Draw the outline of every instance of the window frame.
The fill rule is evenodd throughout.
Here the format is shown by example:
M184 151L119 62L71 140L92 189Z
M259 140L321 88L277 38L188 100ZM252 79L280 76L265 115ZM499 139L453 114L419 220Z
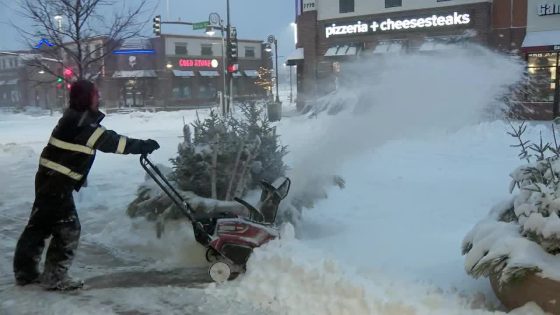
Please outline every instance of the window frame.
M185 42L175 42L174 45L174 54L178 56L187 56L188 54L188 44ZM177 48L183 48L184 46L184 53L178 53Z
M339 13L351 13L355 12L355 0L339 0Z
M255 47L251 46L245 46L244 49L244 54L245 58L250 58L255 59L256 57L256 51ZM246 53L249 51L253 52L252 53L251 55Z
M214 56L213 47L213 45L211 44L201 44L201 56L211 57ZM206 54L204 53L205 49L209 49L210 53L211 54Z
M402 7L402 0L385 0L385 6L386 10L388 8L393 8ZM399 3L398 5L396 4L391 5L391 2L397 2L395 1L399 1Z

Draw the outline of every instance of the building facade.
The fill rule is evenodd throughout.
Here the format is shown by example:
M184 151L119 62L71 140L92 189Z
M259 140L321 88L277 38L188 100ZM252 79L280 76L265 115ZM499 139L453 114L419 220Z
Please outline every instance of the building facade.
M180 107L213 104L219 101L219 95L223 90L226 67L223 62L222 43L220 38L172 35L163 35L159 37L143 40L128 40L116 49L107 60L107 64L102 83L103 101L107 107L137 107L146 106L169 107ZM239 71L233 74L232 86L234 99L244 99L261 98L265 96L265 91L255 84L260 67L270 68L270 57L263 49L262 42L254 40L239 40Z
M522 50L527 62L527 72L529 80L529 86L530 90L524 96L525 106L529 108L529 112L535 113L533 117L541 119L548 119L558 116L560 104L560 65L559 61L560 57L560 0L528 0L527 19L527 32L522 45Z
M44 68L29 65L31 61L41 57L37 52L25 51L14 51L7 54L0 53L0 107L20 107L28 105L50 109L62 105L64 101L64 94L62 89L57 89L53 83L55 79L52 74L60 71L60 64L56 62L46 62Z
M130 39L120 43L108 43L102 38L95 38L81 46L94 62L88 62L86 69L82 69L85 78L95 81L99 87L103 106L107 108L159 107L178 108L216 104L224 87L226 66L223 61L222 38L195 36L163 35L158 37L146 39ZM62 51L57 54L60 61L53 63L52 71L42 71L26 62L25 57L31 55L40 56L41 50L31 51L7 52L11 55L0 55L0 106L20 106L61 107L66 101L67 84L57 82L58 77L73 80L64 75L65 70L76 75L79 71L75 63ZM233 73L232 85L233 97L238 100L264 98L267 92L256 83L260 70L272 68L271 55L265 51L261 40L239 40L239 71Z
M523 42L527 21L527 0L382 0L378 1L360 0L296 0L298 33L297 50L286 63L296 65L298 70L298 108L303 108L307 102L334 89L336 73L342 71L345 61L367 56L416 52L428 52L446 48L447 43L470 41L495 49L509 52L518 50Z

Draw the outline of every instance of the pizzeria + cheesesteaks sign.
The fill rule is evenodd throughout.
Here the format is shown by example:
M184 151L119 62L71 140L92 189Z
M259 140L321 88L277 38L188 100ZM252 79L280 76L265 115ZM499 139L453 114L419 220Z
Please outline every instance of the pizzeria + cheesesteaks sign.
M466 13L453 12L452 14L444 15L434 15L416 18L394 19L388 18L384 20L363 21L359 21L342 24L333 23L325 26L325 38L337 36L356 34L361 35L404 30L437 28L449 26L468 25L472 22L470 14Z

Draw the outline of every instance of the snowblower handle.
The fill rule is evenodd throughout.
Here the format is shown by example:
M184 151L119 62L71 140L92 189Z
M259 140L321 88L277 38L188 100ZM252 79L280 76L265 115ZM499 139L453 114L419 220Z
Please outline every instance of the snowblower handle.
M146 172L162 190L172 201L191 222L194 222L193 215L194 212L192 208L173 186L172 186L163 174L156 165L155 165L147 158L147 154L142 154L140 157L140 163L143 168Z

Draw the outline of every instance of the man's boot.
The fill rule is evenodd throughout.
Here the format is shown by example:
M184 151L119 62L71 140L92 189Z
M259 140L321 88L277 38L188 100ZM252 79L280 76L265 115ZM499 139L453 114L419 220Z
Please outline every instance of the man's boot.
M84 286L84 281L77 279L73 279L67 275L61 279L49 275L43 274L41 278L41 287L47 290L69 291L79 289Z

